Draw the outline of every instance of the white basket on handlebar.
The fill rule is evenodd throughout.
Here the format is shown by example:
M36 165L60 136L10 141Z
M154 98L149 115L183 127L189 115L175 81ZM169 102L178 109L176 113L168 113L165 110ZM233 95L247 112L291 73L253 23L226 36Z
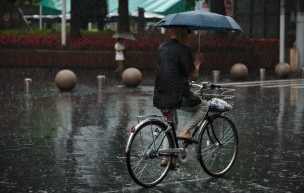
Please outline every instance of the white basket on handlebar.
M208 106L210 111L215 112L223 112L230 111L232 109L232 105L231 105L225 101L221 99L217 98L212 98L212 99L208 101Z

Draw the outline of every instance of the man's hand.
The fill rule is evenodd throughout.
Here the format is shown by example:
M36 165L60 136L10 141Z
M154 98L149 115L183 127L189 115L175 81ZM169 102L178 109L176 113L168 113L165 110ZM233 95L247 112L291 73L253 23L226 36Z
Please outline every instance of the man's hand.
M202 53L196 53L195 58L194 64L195 68L195 69L199 70L200 66L203 62L204 61L204 57Z
M200 66L203 61L204 60L203 55L202 53L196 53L195 57L194 66L195 67L193 72L192 75L191 79L194 80L196 80L198 78L199 74Z

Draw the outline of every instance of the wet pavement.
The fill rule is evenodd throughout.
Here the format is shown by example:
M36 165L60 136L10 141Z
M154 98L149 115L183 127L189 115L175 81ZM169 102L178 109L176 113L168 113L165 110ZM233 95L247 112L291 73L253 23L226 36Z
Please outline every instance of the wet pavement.
M152 105L152 81L151 77L145 80L142 85L134 89L119 86L115 81L109 80L102 88L98 88L96 75L105 73L108 77L112 75L98 70L84 71L78 71L79 81L75 90L71 93L60 94L53 82L56 70L40 69L36 70L14 69L1 69L0 87L0 192L29 193L36 193L69 192L73 193L118 192L148 192L155 193L210 192L224 193L228 192L303 193L304 185L304 80L286 80L244 83L231 85L236 88L233 112L226 115L234 120L239 132L239 154L236 162L231 171L223 178L214 179L210 177L203 171L195 157L194 150L190 148L190 155L187 162L180 165L177 171L170 172L166 179L157 187L150 189L144 189L134 183L128 174L124 160L124 150L128 135L128 128L137 123L136 116L148 114L160 114ZM24 77L31 77L33 81L29 89L29 93L24 92ZM187 119L181 112L181 120Z

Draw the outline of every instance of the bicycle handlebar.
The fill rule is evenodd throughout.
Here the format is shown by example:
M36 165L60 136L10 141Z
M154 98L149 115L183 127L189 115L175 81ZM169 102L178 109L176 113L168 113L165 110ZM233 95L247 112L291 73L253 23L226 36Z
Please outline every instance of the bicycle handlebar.
M189 84L193 87L198 87L199 89L199 94L203 97L213 98L214 97L219 97L225 99L230 99L234 98L234 95L230 94L235 91L235 89L222 87L221 85L208 82L205 82L197 83L193 81ZM210 93L212 94L205 93L209 91L215 91L219 93Z
M193 81L191 81L190 84L192 86L196 86L202 89L219 89L223 88L221 85L208 82L205 82L197 83Z

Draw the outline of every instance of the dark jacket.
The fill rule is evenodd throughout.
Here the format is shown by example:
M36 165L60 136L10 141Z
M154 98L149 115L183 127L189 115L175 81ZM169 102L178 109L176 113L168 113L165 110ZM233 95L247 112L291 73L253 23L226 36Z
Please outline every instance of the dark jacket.
M188 80L194 68L193 62L193 58L191 48L178 42L177 40L172 39L160 45L158 52L159 52L159 65L157 71L155 83L153 102L154 106L160 109L175 109L180 107L182 102L183 96L189 95L190 89Z

